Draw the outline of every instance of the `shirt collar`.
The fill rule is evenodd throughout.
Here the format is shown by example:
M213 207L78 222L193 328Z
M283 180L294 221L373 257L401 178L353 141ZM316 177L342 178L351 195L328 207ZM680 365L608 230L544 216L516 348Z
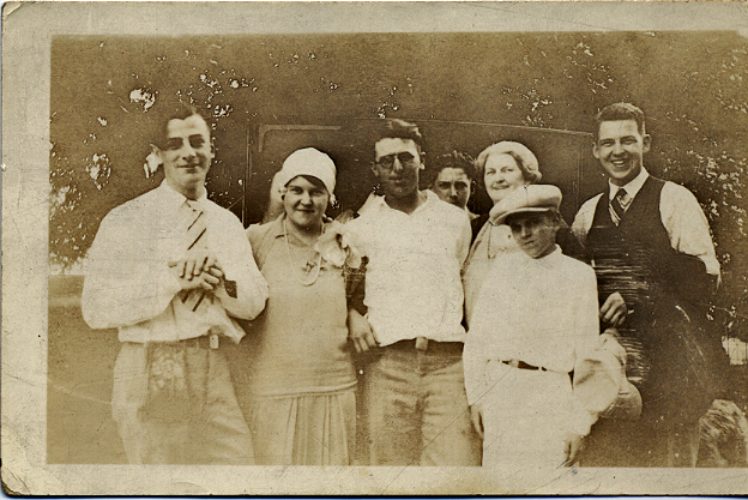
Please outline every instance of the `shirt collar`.
M625 189L629 198L633 199L637 194L649 176L647 171L643 165L638 175L632 180L623 186L615 186L609 179L609 199L612 200L619 189Z
M528 266L540 267L545 269L550 268L556 266L556 261L558 261L559 257L563 255L562 251L558 244L556 244L554 250L546 256L538 258L531 258L520 249L518 253L524 257L525 265Z
M186 197L172 188L165 179L164 179L158 188L159 192L159 198L162 202L165 208L169 208L178 209L187 201ZM202 194L197 200L189 200L204 210L207 205L207 190L204 189Z
M419 191L419 193L426 192L426 199L423 204L420 205L412 212L408 215L412 215L420 211L425 209L431 205L436 201L440 201L437 195L430 190L426 190L422 191ZM380 210L388 210L403 213L403 212L392 208L387 204L385 200L385 196L378 196L372 200L372 208L376 207Z

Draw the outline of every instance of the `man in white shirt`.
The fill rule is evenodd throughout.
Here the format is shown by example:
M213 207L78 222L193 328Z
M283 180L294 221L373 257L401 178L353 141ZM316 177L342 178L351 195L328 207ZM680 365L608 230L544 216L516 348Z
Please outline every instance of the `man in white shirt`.
M349 224L357 246L368 256L364 303L368 311L365 319L354 310L349 317L350 334L357 351L380 350L380 356L367 367L364 394L364 409L368 425L370 462L375 465L480 465L480 446L471 426L463 381L462 352L465 332L462 326L463 296L460 271L469 250L470 228L467 212L440 200L432 191L419 191L419 173L424 168L421 135L416 125L400 120L391 120L384 123L375 145L375 161L372 168L385 196L372 198L363 214Z
M160 186L117 207L103 219L87 257L82 303L84 320L93 328L117 328L122 345L114 369L112 411L130 463L251 463L253 455L249 431L236 400L222 346L226 342L238 343L245 333L234 318L251 319L263 311L268 287L256 266L242 224L232 213L207 199L204 182L214 156L207 122L192 109L168 120L165 141L158 153L164 168L165 179Z
M573 462L583 437L588 434L598 415L572 391L571 373L597 345L599 331L596 277L591 267L563 254L555 241L560 225L561 192L557 187L548 185L530 185L519 188L495 206L496 219L510 227L514 238L521 250L496 260L477 299L464 353L466 390L475 428L483 437L483 466L517 467L522 470L555 468ZM607 398L612 400L617 392L615 386Z
M710 336L703 326L708 300L718 281L720 269L706 218L693 194L683 186L651 176L644 167L643 158L650 148L652 138L646 133L644 111L629 103L614 103L598 112L593 153L609 179L608 189L584 203L575 217L572 230L587 251L597 272L603 322L620 328L624 345L633 352L643 350L644 355L631 359L643 399L643 418L630 429L621 422L609 422L621 430L601 454L603 460L591 465L692 465L695 458L693 442L697 419L708 408L714 395L713 384L722 354L718 336ZM684 311L691 319L683 324L679 311Z

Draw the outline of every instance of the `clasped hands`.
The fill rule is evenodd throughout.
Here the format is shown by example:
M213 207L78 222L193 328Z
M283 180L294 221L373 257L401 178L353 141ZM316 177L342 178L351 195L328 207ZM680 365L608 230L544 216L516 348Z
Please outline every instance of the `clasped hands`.
M186 290L201 289L206 291L213 292L224 287L225 274L223 269L215 256L210 252L206 250L191 250L184 257L178 260L169 261L168 265L179 281L182 290Z

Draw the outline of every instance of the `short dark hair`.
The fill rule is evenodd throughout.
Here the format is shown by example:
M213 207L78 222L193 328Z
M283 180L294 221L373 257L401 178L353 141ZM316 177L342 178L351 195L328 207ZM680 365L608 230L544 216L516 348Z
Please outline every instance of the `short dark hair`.
M417 125L411 122L400 119L386 119L378 129L375 138L375 143L386 138L397 138L405 140L411 140L417 145L419 152L423 149L423 137Z
M599 111L595 116L596 126L594 133L596 139L599 133L600 123L607 121L632 120L636 122L639 133L643 135L645 132L645 115L642 109L628 102L617 102L606 106Z
M472 180L474 177L474 159L467 153L456 150L450 151L452 152L441 154L432 160L434 176L436 177L444 168L453 168L463 170L468 177Z
M165 98L160 101L158 99L152 110L155 116L148 117L152 120L155 119L157 123L159 134L154 138L158 143L159 147L165 146L166 139L168 134L168 125L171 120L184 120L192 116L198 116L205 122L210 133L211 126L207 119L199 112L194 104L175 98L173 99Z

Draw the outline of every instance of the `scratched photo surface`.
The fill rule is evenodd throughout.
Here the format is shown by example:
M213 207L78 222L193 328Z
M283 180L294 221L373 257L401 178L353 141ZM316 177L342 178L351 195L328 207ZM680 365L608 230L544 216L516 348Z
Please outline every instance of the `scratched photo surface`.
M320 4L213 5L200 4L23 5L13 14L5 7L4 91L3 288L3 481L9 492L67 494L333 494L746 493L748 457L748 250L745 225L748 166L748 37L748 11L738 6L679 5L675 6L466 4ZM104 217L116 207L160 186L165 177L153 148L163 139L165 109L175 102L189 103L204 117L214 156L205 183L208 199L232 213L244 229L273 219L272 180L292 151L311 146L329 155L337 169L334 203L325 210L330 219L358 211L376 189L374 141L384 119L403 119L417 124L423 136L423 165L417 187L438 194L439 163L459 160L471 165L485 147L500 141L520 141L536 155L543 183L558 186L564 195L558 211L569 226L584 202L607 188L607 177L593 153L596 113L611 102L630 101L644 110L652 144L643 161L649 174L687 187L695 196L708 224L720 271L718 292L698 299L706 316L704 330L718 341L723 368L718 373L698 363L712 355L684 341L694 367L667 370L670 384L689 377L720 387L719 398L696 430L693 458L675 452L638 461L630 451L651 446L647 436L610 430L618 425L633 430L637 421L600 417L573 467L546 472L517 467L421 467L424 462L375 466L367 447L377 436L369 430L365 388L375 355L357 355L352 343L345 348L351 367L349 413L355 416L346 454L350 465L330 467L183 464L167 459L147 467L128 465L128 453L111 412L116 361L122 345L116 328L92 329L81 313L83 283L91 246ZM621 326L619 342L626 350L628 380L638 387L648 382L649 358L638 331ZM222 341L238 396L242 391L256 320L242 323L249 351ZM493 204L480 178L463 208L473 215L488 214ZM614 289L633 294L649 283L626 277ZM622 263L603 270L605 277L621 273ZM686 395L681 404L697 406L697 396Z

